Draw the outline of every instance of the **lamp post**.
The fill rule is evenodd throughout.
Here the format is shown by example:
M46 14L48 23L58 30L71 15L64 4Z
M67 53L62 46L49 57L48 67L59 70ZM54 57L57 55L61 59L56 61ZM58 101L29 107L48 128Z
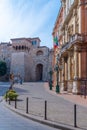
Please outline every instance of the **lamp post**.
M56 72L56 76L57 80L56 78L57 82L56 87L56 92L59 93L60 93L60 88L58 83L59 79L59 68L60 70L59 65L59 58L60 60L59 55L57 55L57 61L54 69Z
M59 79L59 66L60 65L56 64L55 68L56 74L56 79L57 77L56 81L57 80L56 88L56 92L59 93L60 93L60 88L58 83Z
M50 78L49 83L49 87L51 91L52 89L52 75L53 73L52 68L49 72Z
M56 82L57 80L56 87L56 92L59 93L60 93L60 87L58 81L59 83L59 70L61 70L65 67L62 65L60 65L60 60L61 54L59 55L58 53L57 57L56 61L57 61L54 69L56 72Z

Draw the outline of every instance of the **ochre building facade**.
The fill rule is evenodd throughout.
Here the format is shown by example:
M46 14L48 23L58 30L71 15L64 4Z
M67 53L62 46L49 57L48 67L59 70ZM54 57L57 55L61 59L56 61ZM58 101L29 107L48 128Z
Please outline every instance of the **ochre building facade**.
M53 71L56 64L57 64L57 60L59 59L58 65L60 69L59 70L59 84L61 93L63 91L65 91L77 94L81 93L81 81L83 80L87 80L87 0L62 0L60 10L54 26L52 36L53 34L53 39L56 35L58 38L59 46L55 49L54 50L53 67ZM56 79L56 72L54 72L53 77L53 86L55 87L57 82Z

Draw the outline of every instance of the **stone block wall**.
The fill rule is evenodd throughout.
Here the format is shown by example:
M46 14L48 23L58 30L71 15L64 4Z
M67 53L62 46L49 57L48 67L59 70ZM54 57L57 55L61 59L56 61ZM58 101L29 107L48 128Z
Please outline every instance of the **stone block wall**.
M16 53L17 52L13 53L12 52L11 61L11 68L10 73L13 73L15 75L20 75L24 81L25 70L24 72L25 69L23 68L25 68L24 63L24 52Z
M43 67L43 73L42 71L43 75L42 73L42 79L43 81L47 81L48 79L48 69L49 55L49 49L46 47L40 47L36 49L33 49L31 55L33 60L33 64L34 63L32 68L33 68L32 72L33 70L32 74L33 72L33 79L37 80L36 79L37 75L36 76L36 71L37 65L41 64ZM42 53L41 54L41 52L42 52Z
M51 68L52 62L52 54L48 47L44 46L39 46L35 47L28 45L28 40L30 39L20 38L18 39L10 39L12 40L12 44L6 44L8 43L0 45L0 59L2 59L4 57L7 64L8 70L9 75L11 73L12 73L17 77L19 74L22 77L23 81L29 82L30 81L37 81L39 80L44 81L48 81L49 77L48 71L49 73L49 68ZM19 46L20 44L20 48ZM30 44L30 41L29 42Z

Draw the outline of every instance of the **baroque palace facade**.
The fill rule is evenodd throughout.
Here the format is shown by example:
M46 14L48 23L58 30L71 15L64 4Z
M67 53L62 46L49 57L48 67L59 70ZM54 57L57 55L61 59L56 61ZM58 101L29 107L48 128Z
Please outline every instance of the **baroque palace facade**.
M4 60L6 62L7 66L7 75L5 76L9 77L9 75L13 73L16 78L17 76L18 78L19 74L23 81L48 81L49 79L49 72L51 68L52 64L52 60L53 50L48 48L49 47L44 46L40 46L40 42L41 42L39 38L38 37L34 38L15 38L10 40L12 41L7 43L3 42L0 45L0 60Z
M61 5L59 13L54 26L52 36L53 34L53 38L57 36L59 44L54 50L53 67L53 71L56 64L58 64L59 68L59 72L58 70L59 76L59 81L60 91L64 91L70 92L75 94L79 94L81 89L81 82L84 78L85 81L87 78L87 0L61 0ZM57 83L56 72L54 72L53 75L53 83L54 87L55 87Z

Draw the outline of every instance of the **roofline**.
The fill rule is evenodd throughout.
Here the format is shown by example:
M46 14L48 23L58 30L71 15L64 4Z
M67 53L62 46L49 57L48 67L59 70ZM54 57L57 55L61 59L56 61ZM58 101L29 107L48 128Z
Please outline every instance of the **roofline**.
M55 22L52 34L53 35L55 27L59 18L62 8L62 4L61 4L58 14L56 20L56 22Z
M37 39L41 42L40 38L39 37L35 37L33 38L29 38L30 40Z
M13 38L9 40L18 40L27 39L24 37L20 38Z
M11 42L1 42L0 44L9 44Z
M21 37L23 38L14 38L10 39L11 41L14 40L27 40L31 42L31 40L36 39L37 39L41 42L40 38L39 37L29 38Z
M45 46L40 46L37 48L48 48L49 50L49 47Z

